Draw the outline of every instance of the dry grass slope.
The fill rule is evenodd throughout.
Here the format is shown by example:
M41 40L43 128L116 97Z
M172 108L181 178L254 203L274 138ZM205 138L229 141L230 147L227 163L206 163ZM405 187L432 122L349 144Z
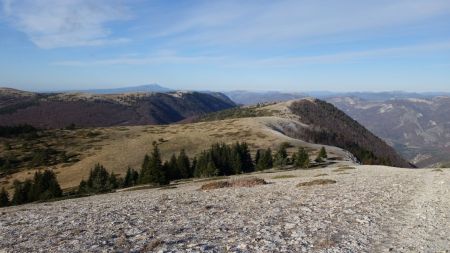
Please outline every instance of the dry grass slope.
M77 186L82 179L87 177L91 168L97 163L101 163L109 170L119 175L124 175L128 167L139 169L144 156L151 151L153 142L158 142L164 160L169 159L172 154L184 149L189 156L195 156L215 143L222 142L230 144L237 141L247 142L253 155L257 149L270 147L273 151L282 143L287 142L291 144L288 153L296 152L299 146L305 147L310 153L312 160L322 146L289 137L277 130L281 127L299 124L298 118L290 114L288 109L289 103L281 103L255 109L270 111L273 116L231 119L184 124L141 126L128 126L95 128L71 130L52 130L48 138L41 139L39 145L66 151L77 155L77 162L62 163L49 167L54 170L63 189L69 189ZM0 179L0 187L5 186L10 189L14 179L24 180L33 176L35 170L40 168L24 168L20 172ZM339 148L326 146L330 158L336 160L336 164L349 165L353 164L347 152ZM24 145L24 140L17 140L17 143L11 143L12 148Z

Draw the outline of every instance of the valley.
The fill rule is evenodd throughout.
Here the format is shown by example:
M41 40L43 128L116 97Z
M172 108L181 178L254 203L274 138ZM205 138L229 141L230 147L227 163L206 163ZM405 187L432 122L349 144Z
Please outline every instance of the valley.
M420 167L427 167L431 166L435 167L446 166L450 158L450 97L446 96L435 96L437 97L419 99L415 98L391 99L379 101L374 101L366 100L355 97L339 97L327 99L327 100L365 126L371 131L382 138L392 146L408 160Z

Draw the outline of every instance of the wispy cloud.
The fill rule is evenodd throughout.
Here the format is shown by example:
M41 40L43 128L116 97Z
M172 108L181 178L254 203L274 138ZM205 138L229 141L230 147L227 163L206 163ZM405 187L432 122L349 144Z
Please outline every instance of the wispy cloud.
M366 50L352 51L348 51L326 54L302 56L292 56L276 57L253 59L245 59L238 56L226 55L228 56L186 56L180 55L173 51L163 51L157 54L149 56L141 57L134 55L126 55L112 58L96 60L70 60L54 62L53 65L86 67L93 66L122 65L181 64L212 64L225 67L253 68L254 67L293 67L301 65L320 64L329 64L340 63L364 59L389 58L395 57L414 56L435 51L450 51L450 42L441 42L439 43L432 43L411 45L407 45L399 47L377 48Z
M184 56L178 55L175 53L171 52L169 53L162 53L149 56L140 57L136 56L130 56L126 55L118 57L105 59L95 60L89 61L71 60L54 62L53 65L64 66L74 66L83 67L96 66L119 65L150 65L157 64L155 65L168 64L197 64L218 63L224 60L224 57L202 56Z
M272 67L286 67L311 64L327 64L348 62L357 60L382 58L386 60L386 58L392 58L413 57L422 54L426 54L435 51L450 51L450 42L443 42L439 43L433 43L413 45L407 45L399 47L379 48L367 50L341 52L329 54L293 57L275 57L245 61L232 65L235 66Z
M295 0L275 1L244 1L230 0L225 2L215 1L209 1L201 5L197 5L181 13L177 19L164 25L164 29L153 31L153 36L172 36L175 40L183 42L187 41L201 43L223 44L236 43L257 43L262 44L266 42L311 38L332 35L374 31L376 34L378 29L388 30L416 24L425 20L450 13L450 0L395 0L363 1L355 0L333 1L320 0L314 1Z
M128 42L129 38L117 38L112 35L112 31L107 28L107 24L110 22L127 19L129 15L125 7L116 0L100 0L96 1L84 0L3 0L3 12L9 22L15 27L26 34L34 44L41 48L49 49L52 48L81 46L95 46L116 43L121 43Z

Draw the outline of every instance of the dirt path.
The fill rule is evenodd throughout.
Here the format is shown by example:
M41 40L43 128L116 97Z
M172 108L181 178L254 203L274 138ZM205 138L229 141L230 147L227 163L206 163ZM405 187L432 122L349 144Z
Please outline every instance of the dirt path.
M408 193L404 194L404 202L399 203L399 209L393 213L393 217L387 217L383 222L383 226L387 235L383 244L377 244L375 250L399 252L450 252L450 177L448 173L430 170L425 170L409 175L405 175L402 184L415 186L414 190Z

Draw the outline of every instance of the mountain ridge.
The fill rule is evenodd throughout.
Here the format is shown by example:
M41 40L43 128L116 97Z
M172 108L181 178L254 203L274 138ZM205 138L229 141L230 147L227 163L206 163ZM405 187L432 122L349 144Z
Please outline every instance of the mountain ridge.
M168 124L207 113L230 108L236 105L224 95L193 92L186 92L178 91L162 93L155 92L143 93L138 92L122 94L62 93L36 93L4 88L0 92L0 125L10 125L29 124L41 128L62 128L73 124L80 127L92 127L124 125L159 124Z

